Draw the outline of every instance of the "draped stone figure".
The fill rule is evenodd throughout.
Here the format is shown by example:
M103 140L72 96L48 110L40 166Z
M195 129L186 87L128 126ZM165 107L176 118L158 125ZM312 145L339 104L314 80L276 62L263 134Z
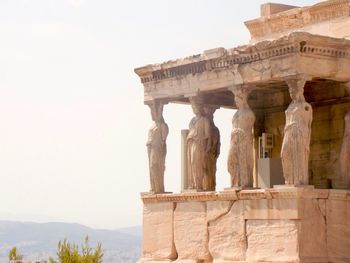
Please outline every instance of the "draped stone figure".
M343 140L341 148L340 157L340 167L341 177L344 182L349 186L350 180L350 110L345 116L344 121L345 119L345 126Z
M286 120L284 131L284 136L282 145L281 154L283 173L285 180L285 184L292 185L307 185L309 181L308 170L310 148L311 126L313 117L312 112L312 108L310 104L306 102L303 93L306 80L302 78L299 79L287 81L290 95L292 101L285 112Z
M211 131L211 127L209 119L205 114L202 101L199 99L191 99L190 100L195 117L191 121L189 127L189 133L187 137L187 164L189 184L189 189L204 190L203 185L203 181L206 175L206 166L205 162L207 161L210 148L209 140Z
M152 126L149 130L147 144L148 155L149 161L150 185L151 187L150 191L156 193L164 193L164 181L165 161L167 149L166 148L166 139L168 135L168 127L163 118L163 104L160 102L154 102L149 105L151 111L152 119L154 122Z
M231 187L253 187L254 150L253 138L254 140L253 129L255 120L255 116L248 104L247 99L249 91L241 86L237 86L232 90L237 108L238 108L232 119L232 128L230 146L228 161L228 171L231 176Z
M210 135L208 139L208 144L209 150L206 156L207 160L205 162L205 173L203 183L203 189L209 191L215 191L216 183L216 167L217 159L220 153L220 134L219 129L215 126L214 119L213 115L216 109L215 107L205 106L204 109L205 113L208 118L210 122Z

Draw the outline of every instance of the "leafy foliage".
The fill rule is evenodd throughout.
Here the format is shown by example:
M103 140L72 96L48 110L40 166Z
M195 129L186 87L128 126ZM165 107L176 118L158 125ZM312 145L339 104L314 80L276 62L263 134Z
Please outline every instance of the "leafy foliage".
M79 251L79 246L73 243L68 242L66 239L58 243L58 250L57 254L58 258L57 260L50 258L48 263L102 263L103 253L101 244L98 244L96 248L94 249L90 247L88 237L86 237L84 244L81 245L81 251Z
M9 261L14 260L22 260L23 258L23 256L18 253L17 247L13 247L9 252L8 257Z

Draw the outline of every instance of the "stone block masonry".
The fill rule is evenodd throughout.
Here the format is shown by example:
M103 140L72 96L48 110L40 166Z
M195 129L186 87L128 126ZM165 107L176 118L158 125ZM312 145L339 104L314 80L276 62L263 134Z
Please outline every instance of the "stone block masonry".
M240 262L308 262L312 263L325 262L350 262L350 191L343 190L285 187L260 190L251 190L172 194L142 194L144 205L144 236L143 253L140 262L211 262L217 263Z

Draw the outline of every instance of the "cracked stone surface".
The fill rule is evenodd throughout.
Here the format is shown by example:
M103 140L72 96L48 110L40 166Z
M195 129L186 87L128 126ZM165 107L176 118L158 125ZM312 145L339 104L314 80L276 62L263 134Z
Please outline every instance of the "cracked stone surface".
M176 258L176 253L173 240L173 219L174 203L150 203L148 204L144 204L143 221L143 249L142 254L143 260L147 260L147 258L154 259L172 259Z
M218 206L222 209L215 208L215 205L208 205L208 214L214 215L215 213L216 217L212 216L208 226L209 238L209 250L215 262L218 262L224 260L232 260L240 261L245 260L245 253L247 245L246 243L245 226L245 221L243 215L243 201L237 201L233 203L231 202L222 203ZM216 212L221 211L221 214Z
M305 200L299 200L299 204L302 208L302 220L300 221L299 238L299 245L300 249L299 254L301 259L309 259L313 258L316 262L319 259L326 259L328 255L327 254L326 227L326 219L323 213L324 207L319 203L317 199L309 199Z
M327 200L327 210L326 214L327 222L327 235L328 255L330 259L336 262L343 262L350 261L350 201L342 200Z
M184 260L210 260L211 258L208 248L208 233L207 229L206 206L206 202L189 202L185 203L178 203L174 213L174 237L176 249L178 253L178 260L182 260L179 262L185 262ZM197 261L190 261L195 262Z
M227 201L221 200L165 202L144 204L144 237L143 256L138 263L168 262L197 263L267 262L327 262L344 263L350 261L350 202L349 197L350 191L334 190L331 195L318 194L301 197L293 195L286 195L287 198L275 198L269 199L254 197L257 199L235 199Z
M222 216L228 213L232 207L233 201L208 201L207 204L207 222L210 223L210 222L218 219L218 217Z
M247 220L246 224L247 232L248 247L246 257L246 261L277 261L281 262L298 260L298 231L300 224L298 220L255 220Z

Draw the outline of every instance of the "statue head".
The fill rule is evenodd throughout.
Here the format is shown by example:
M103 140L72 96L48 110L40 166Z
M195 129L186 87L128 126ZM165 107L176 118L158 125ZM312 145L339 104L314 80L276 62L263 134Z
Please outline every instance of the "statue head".
M153 102L149 104L149 105L151 112L152 120L157 123L164 121L163 120L163 103L159 101L153 101Z
M289 88L289 92L290 96L293 101L305 101L304 95L303 92L304 90L299 88L299 87L294 86L290 86Z
M206 115L211 118L213 118L213 116L217 108L218 107L212 106L206 105L208 106L204 106L204 111L205 115Z
M249 92L249 91L241 86L237 86L232 89L233 95L234 93L234 98L237 108L240 109L244 108L247 106L248 106L247 100Z
M203 102L203 100L199 98L191 98L189 99L192 107L193 112L196 116L200 116L204 115Z
M292 100L295 101L305 101L304 92L304 88L306 81L306 79L304 78L300 78L296 79L292 79L287 81L289 93Z

